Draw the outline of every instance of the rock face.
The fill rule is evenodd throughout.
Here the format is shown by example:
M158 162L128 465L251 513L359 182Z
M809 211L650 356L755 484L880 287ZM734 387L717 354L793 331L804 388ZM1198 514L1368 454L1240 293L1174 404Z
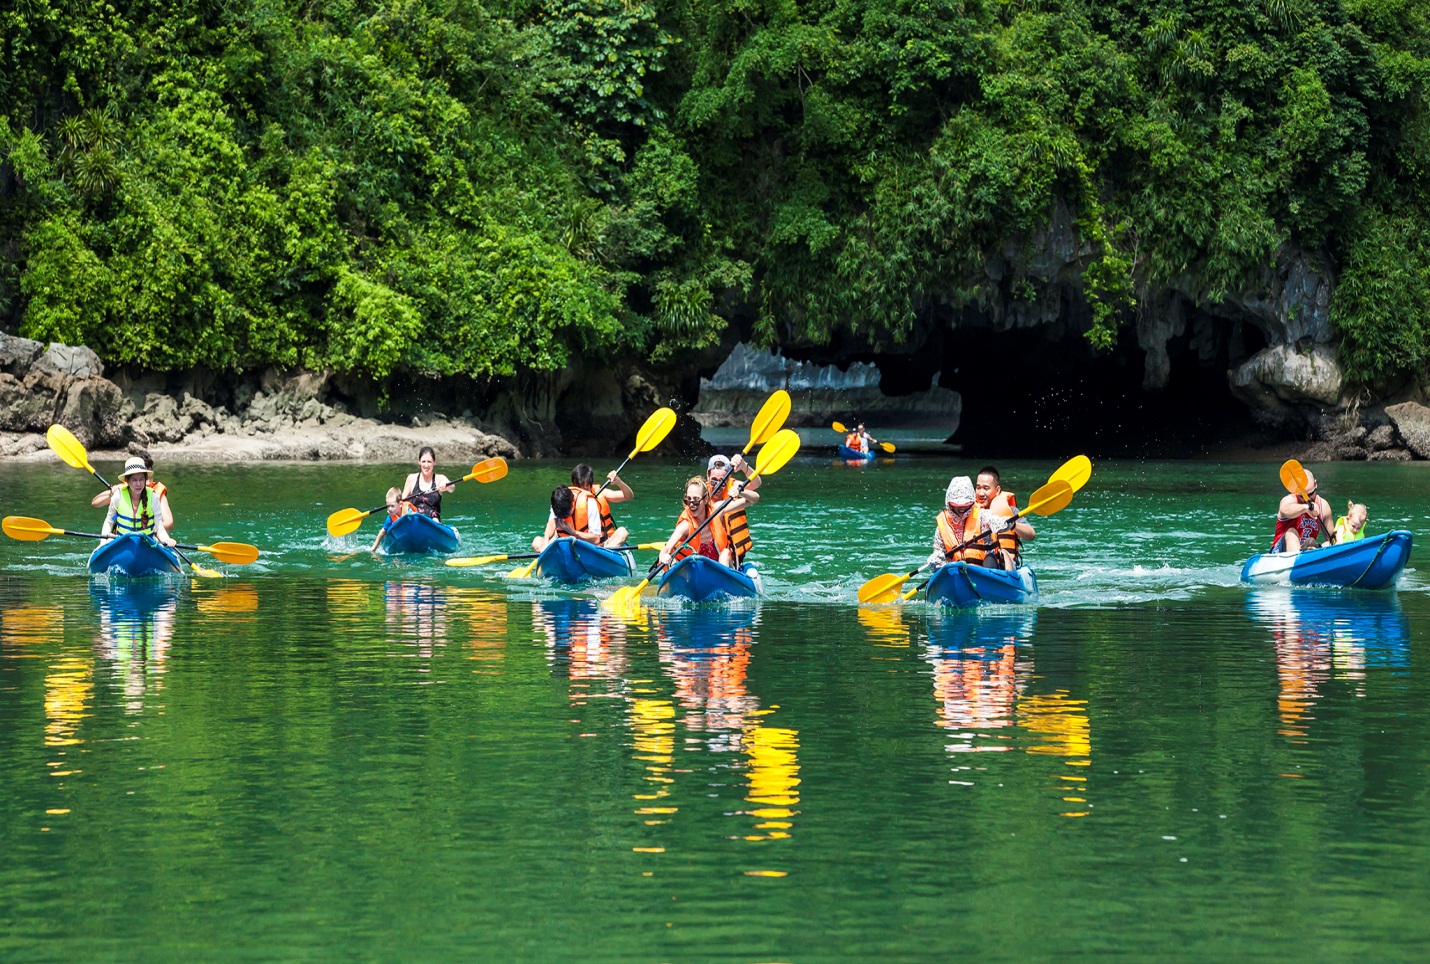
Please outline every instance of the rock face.
M1270 423L1283 426L1302 419L1307 409L1338 407L1341 400L1344 379L1333 349L1325 344L1314 343L1304 348L1289 343L1265 348L1229 374L1232 393L1250 406L1255 417Z
M853 419L877 419L883 423L936 421L951 434L958 426L962 404L960 394L939 386L936 374L928 391L897 397L885 396L880 389L881 374L875 365L855 362L846 371L832 365L819 365L784 358L780 353L753 348L739 343L712 377L700 380L699 404L690 414L703 425L748 424L772 392L783 387L790 392L793 406L787 423L793 426L825 425L830 418Z
M1406 448L1417 457L1423 459L1430 458L1430 409L1414 400L1386 407L1385 413L1404 442Z

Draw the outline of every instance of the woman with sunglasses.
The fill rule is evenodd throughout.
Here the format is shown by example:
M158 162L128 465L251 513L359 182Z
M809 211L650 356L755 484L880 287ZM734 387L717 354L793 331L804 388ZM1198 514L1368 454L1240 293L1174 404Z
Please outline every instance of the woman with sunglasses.
M684 506L673 533L660 553L660 563L666 566L697 553L732 568L737 564L727 525L727 514L747 508L745 500L739 497L722 504L723 508L706 526L713 510L721 507L711 505L710 491L704 479L696 475L687 481L683 500Z
M1315 548L1319 538L1324 536L1330 541L1334 541L1334 531L1332 525L1332 514L1328 502L1318 494L1318 484L1311 471L1306 471L1306 496L1292 493L1285 496L1280 503L1271 551L1294 554L1305 548Z

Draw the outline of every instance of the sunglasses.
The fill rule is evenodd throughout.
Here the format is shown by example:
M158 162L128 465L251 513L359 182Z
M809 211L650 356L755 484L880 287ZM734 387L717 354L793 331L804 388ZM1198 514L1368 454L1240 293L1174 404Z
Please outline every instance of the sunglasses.
M688 496L683 499L684 504L691 506L696 506L701 504L705 501L703 497L690 497Z

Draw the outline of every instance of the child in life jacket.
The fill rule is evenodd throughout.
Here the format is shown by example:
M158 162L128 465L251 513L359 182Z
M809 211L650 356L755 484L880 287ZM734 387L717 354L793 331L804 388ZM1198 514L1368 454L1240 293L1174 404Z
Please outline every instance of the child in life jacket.
M403 516L418 511L411 502L402 500L400 489L391 486L386 495L386 501L388 516L369 551L376 552L386 534L397 520Z
M1364 504L1348 502L1347 514L1336 519L1334 543L1338 544L1363 538L1365 534L1365 526L1368 519L1368 513L1367 508Z

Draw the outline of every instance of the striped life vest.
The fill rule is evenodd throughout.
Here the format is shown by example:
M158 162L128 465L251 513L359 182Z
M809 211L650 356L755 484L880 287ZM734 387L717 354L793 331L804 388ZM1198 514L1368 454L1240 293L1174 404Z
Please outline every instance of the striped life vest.
M124 485L112 502L115 512L114 532L118 535L134 534L153 535L155 531L155 519L158 508L158 496L152 494L147 486L143 493L138 508L134 506L128 485Z
M721 514L730 541L733 546L737 566L741 563L754 544L749 531L747 515L743 508ZM712 509L733 495L733 482L727 480L722 488L711 492Z

